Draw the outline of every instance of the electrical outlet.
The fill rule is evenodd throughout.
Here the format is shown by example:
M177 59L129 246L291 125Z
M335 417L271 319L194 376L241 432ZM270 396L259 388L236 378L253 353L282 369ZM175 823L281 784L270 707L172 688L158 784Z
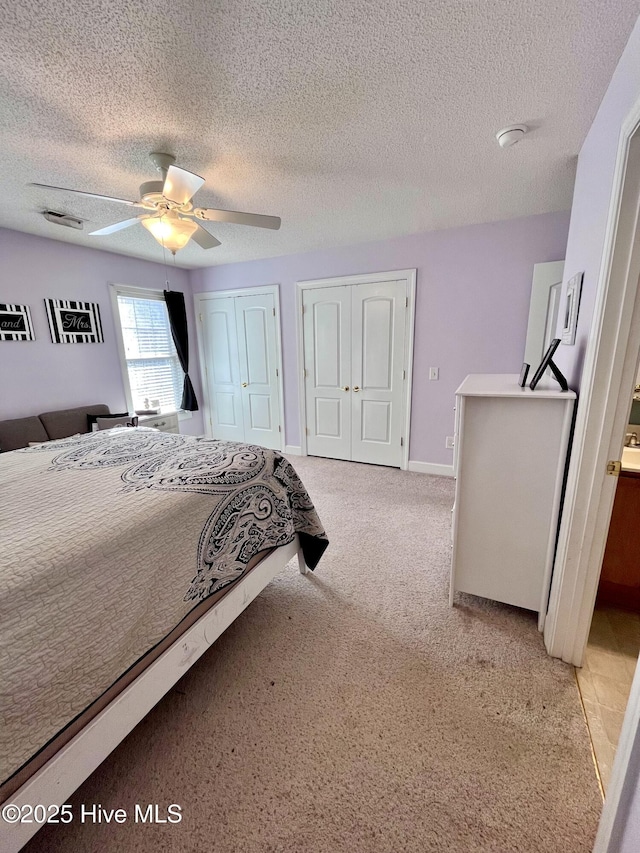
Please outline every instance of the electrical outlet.
M430 369L429 367L429 380L438 380L439 378L439 368L435 367L431 367Z
M447 436L445 441L445 445L446 449L453 449L454 447L454 436Z

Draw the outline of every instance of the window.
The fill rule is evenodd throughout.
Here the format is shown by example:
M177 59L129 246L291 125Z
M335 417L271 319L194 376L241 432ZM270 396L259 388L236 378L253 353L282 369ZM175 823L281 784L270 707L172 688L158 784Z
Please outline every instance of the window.
M126 370L123 375L128 385L128 403L134 410L146 408L145 399L151 403L157 400L163 411L177 410L180 406L184 377L172 338L167 309L161 293L139 291L135 292L129 288L116 288L117 307L121 330Z

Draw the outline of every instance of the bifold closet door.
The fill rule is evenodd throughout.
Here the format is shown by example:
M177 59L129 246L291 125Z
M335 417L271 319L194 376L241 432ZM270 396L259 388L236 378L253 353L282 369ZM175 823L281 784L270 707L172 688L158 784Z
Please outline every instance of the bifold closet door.
M235 298L217 298L201 302L201 316L205 362L205 371L213 436L217 439L244 442L244 430L243 409L241 392L235 302Z
M307 289L303 293L303 318L307 435L307 452L311 455L347 460L351 460L351 398L350 385L351 363L351 299L350 286Z
M281 450L280 408L277 363L277 331L274 313L274 298L270 293L253 296L223 297L202 301L202 321L207 387L210 402L213 436L218 439L251 443Z
M244 427L244 441L276 449L281 449L280 413L277 365L277 351L274 300L272 294L262 294L254 297L250 296L235 297L241 397Z
M402 458L402 437L404 393L404 356L406 317L406 286L404 280L352 286L352 320L351 375L352 379L351 458L355 461L400 467Z
M400 467L402 459L402 431L405 396L404 381L404 356L406 317L406 285L404 280L378 283L314 288L303 291L303 317L307 451L311 455Z

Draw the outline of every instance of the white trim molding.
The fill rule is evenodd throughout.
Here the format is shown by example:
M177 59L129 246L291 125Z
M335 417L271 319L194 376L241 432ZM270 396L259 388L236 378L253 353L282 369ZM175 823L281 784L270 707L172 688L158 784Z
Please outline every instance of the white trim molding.
M303 301L303 291L307 289L379 283L386 281L406 281L408 302L407 315L408 328L405 341L404 366L406 373L406 388L403 424L403 435L404 439L401 466L401 470L408 470L410 441L415 317L416 283L417 272L415 268L402 270L382 271L373 273L300 281L296 283L296 312L298 371L298 386L300 421L301 455L307 456L306 423L306 401L304 367L304 338L302 317Z
M640 197L640 103L638 99L621 128L591 330L586 350L575 429L547 619L544 634L548 653L580 666L591 622L614 499L617 477L605 474L608 460L620 460L640 351L640 238L638 216ZM593 853L616 853L630 804L638 782L638 765L640 761L640 676L636 669Z
M454 478L454 468L452 464L429 463L420 461L410 460L408 463L407 470L413 472L431 475Z
M271 294L274 299L276 334L276 352L278 379L279 407L279 414L281 430L281 443L280 450L286 446L284 404L284 380L282 357L282 334L280 300L280 284L268 285L238 289L200 292L193 295L198 347L198 356L203 394L203 412L204 428L207 436L214 437L212 431L212 414L210 405L206 372L206 366L201 328L201 304L212 299L242 296L253 296L263 294Z
M299 456L302 455L301 447L296 445L285 445L284 452L287 455L295 455Z
M640 240L637 229L640 194L640 133L635 133L640 117L640 100L632 117L625 122L621 135L591 331L587 345L561 524L544 641L549 653L575 665L581 665L593 612L617 479L605 474L607 461L620 459L628 418L640 346L640 304L638 286L640 271Z

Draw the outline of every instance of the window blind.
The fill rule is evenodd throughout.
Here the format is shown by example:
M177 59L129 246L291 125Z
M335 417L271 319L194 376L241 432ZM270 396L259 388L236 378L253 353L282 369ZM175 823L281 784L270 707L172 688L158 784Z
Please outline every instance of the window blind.
M163 409L176 410L180 404L183 382L183 374L172 338L166 305L163 299L128 296L119 294L117 298L125 352L125 357L134 409L144 408L144 399L158 400Z

